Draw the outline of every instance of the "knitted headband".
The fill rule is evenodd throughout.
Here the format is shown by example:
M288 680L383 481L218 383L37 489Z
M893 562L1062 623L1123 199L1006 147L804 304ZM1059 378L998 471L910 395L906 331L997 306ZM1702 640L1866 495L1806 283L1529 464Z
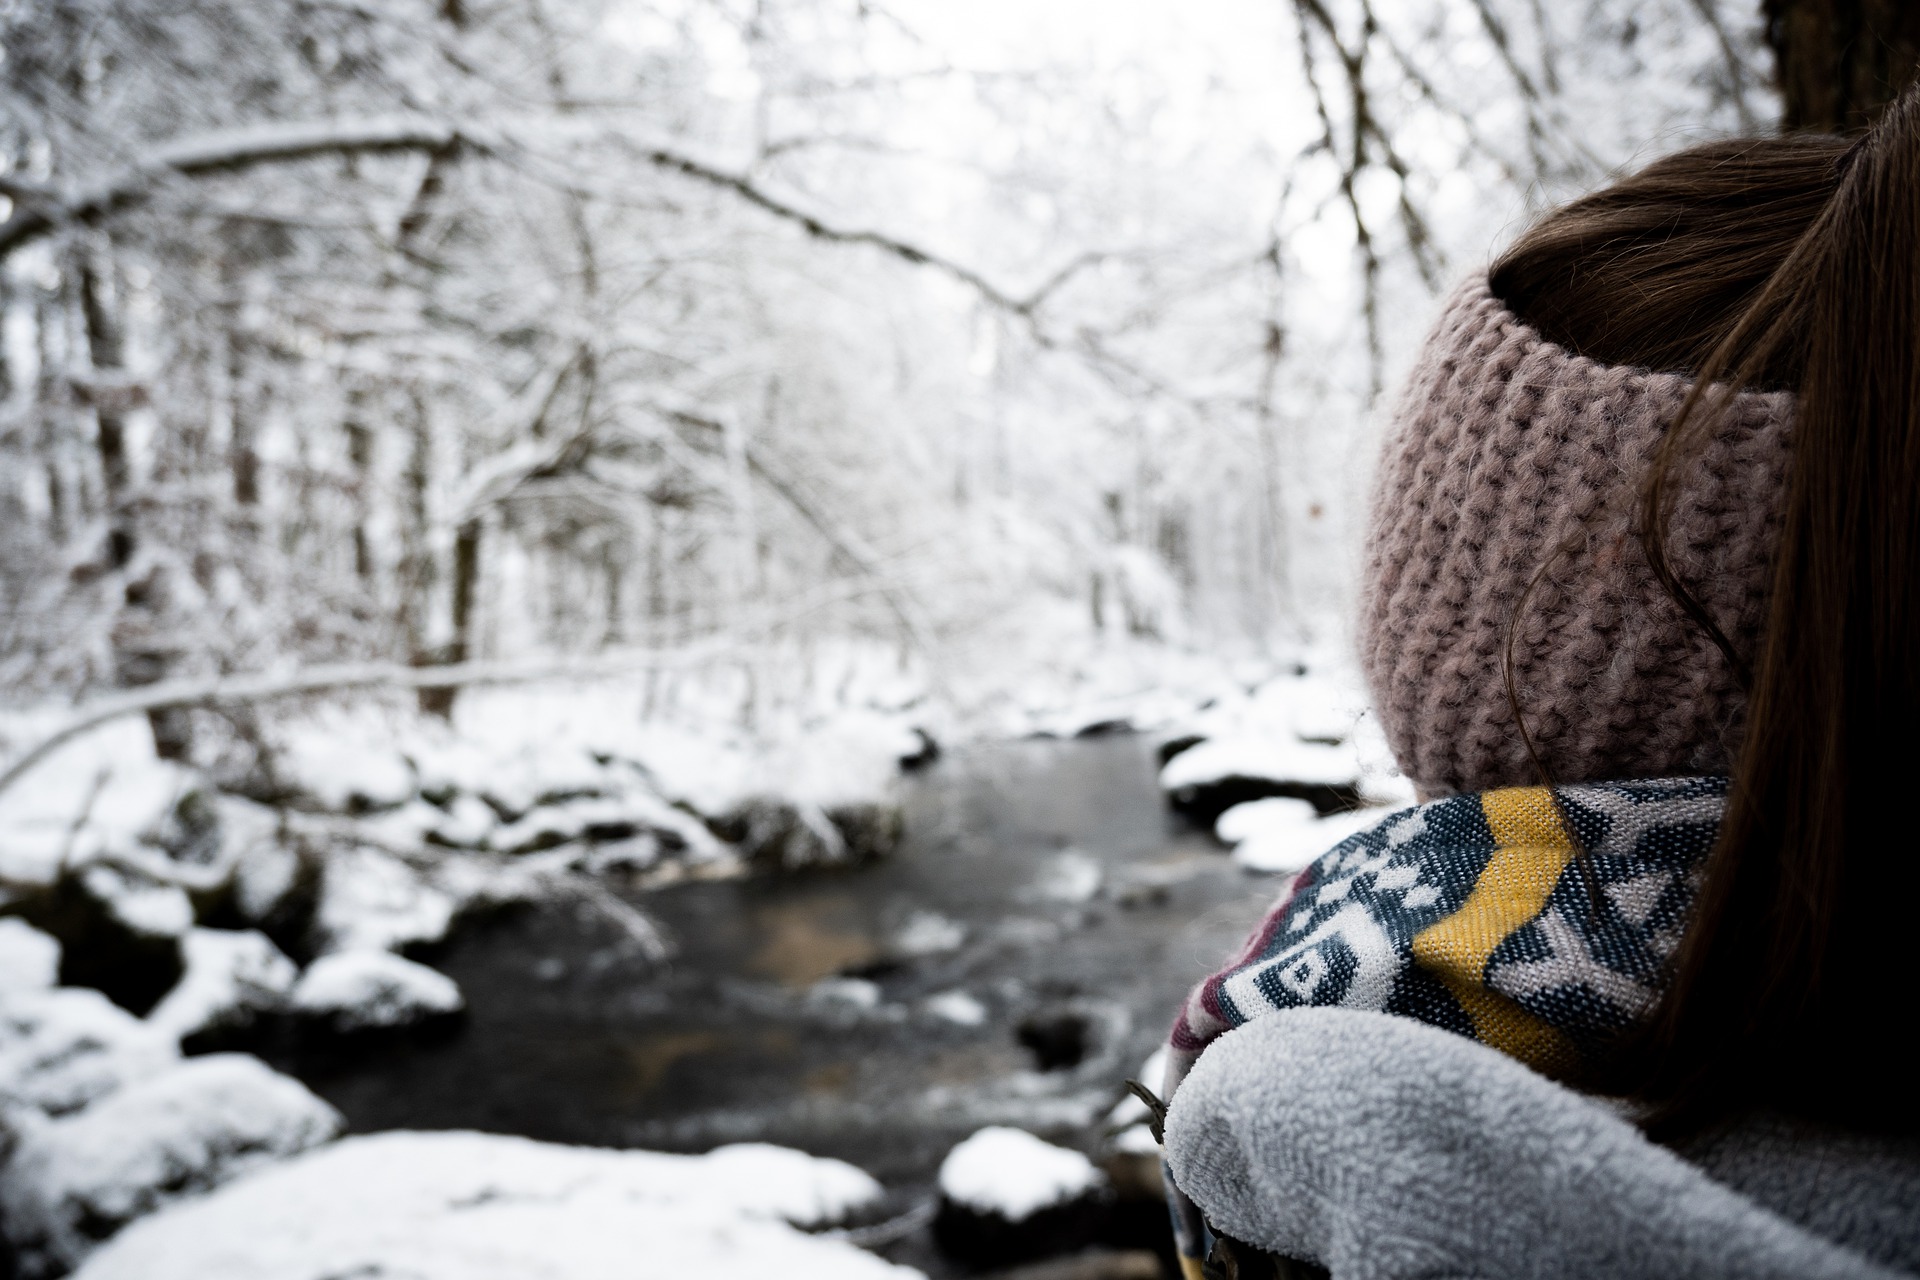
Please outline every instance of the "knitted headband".
M1510 713L1503 664L1509 625L1520 614L1512 648L1516 693L1540 760L1556 783L1727 772L1738 744L1745 699L1723 656L1658 585L1636 535L1640 488L1655 450L1693 384L1684 376L1600 364L1547 341L1507 309L1479 274L1455 291L1422 352L1392 423L1372 509L1361 603L1360 654L1388 740L1402 769L1426 796L1542 781ZM1793 394L1748 392L1735 397L1711 439L1675 476L1677 495L1667 544L1673 566L1741 653L1753 653L1765 616L1789 450Z

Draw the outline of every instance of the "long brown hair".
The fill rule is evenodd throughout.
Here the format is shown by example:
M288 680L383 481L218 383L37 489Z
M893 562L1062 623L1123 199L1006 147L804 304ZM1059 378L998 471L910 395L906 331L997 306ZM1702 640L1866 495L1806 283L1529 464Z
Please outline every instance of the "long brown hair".
M1641 536L1651 567L1678 603L1715 642L1750 694L1725 816L1660 1008L1623 1051L1616 1084L1650 1103L1669 1129L1759 1104L1885 1130L1920 1127L1905 1039L1920 1001L1920 618L1920 88L1914 88L1858 138L1804 135L1714 143L1672 155L1544 219L1494 265L1493 291L1546 336L1595 360L1691 374L1697 385L1664 440L1642 492ZM1770 606L1757 652L1740 653L1672 568L1664 540L1675 474L1716 426L1717 410L1735 390L1765 387L1798 392L1786 494L1755 494L1755 501L1783 503Z

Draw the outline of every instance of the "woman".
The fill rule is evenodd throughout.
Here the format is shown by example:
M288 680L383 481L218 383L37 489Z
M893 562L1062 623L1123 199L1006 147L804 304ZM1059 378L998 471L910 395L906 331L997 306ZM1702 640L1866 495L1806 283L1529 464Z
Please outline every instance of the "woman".
M1667 158L1549 216L1449 301L1396 414L1373 513L1361 625L1362 658L1395 756L1429 802L1345 843L1297 877L1234 963L1196 990L1174 1031L1167 1140L1170 1177L1229 1235L1354 1274L1876 1274L1920 1270L1920 1101L1907 1044L1917 1006L1908 953L1920 904L1920 844L1908 797L1920 766L1920 95L1911 89L1860 139L1800 136L1706 144ZM1207 1241L1197 1214L1176 1194L1185 1263L1197 1274ZM1616 1099L1610 1111L1544 1077Z

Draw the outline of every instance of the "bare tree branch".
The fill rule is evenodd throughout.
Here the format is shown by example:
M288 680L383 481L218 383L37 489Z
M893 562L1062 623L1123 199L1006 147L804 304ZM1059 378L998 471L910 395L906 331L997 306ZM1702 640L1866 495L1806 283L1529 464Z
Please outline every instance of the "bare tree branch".
M361 119L278 124L219 131L162 144L144 161L65 199L39 188L22 187L15 211L0 227L0 257L67 224L96 222L147 201L168 181L332 154L422 151L443 159L463 147L498 154L506 145L505 139L424 116L402 115ZM1103 260L1106 254L1084 253L1024 295L1007 290L970 266L895 236L875 230L839 226L737 173L664 146L643 146L637 152L649 165L737 195L740 199L829 243L871 246L911 264L932 267L964 283L994 306L1027 318L1079 272Z
M1757 122L1747 98L1748 82L1748 69L1727 26L1722 18L1715 0L1692 0L1693 7L1715 36L1725 62L1733 104L1743 133L1751 133L1757 128Z
M932 652L933 637L930 630L919 618L919 606L893 586L880 567L880 557L864 544L863 540L830 518L798 485L766 460L762 450L746 449L747 468L814 528L840 558L878 586L883 600L908 639L923 653ZM660 405L654 411L669 421L724 435L725 424L705 414L689 408Z
M218 131L161 144L146 160L77 194L53 201L44 200L24 205L0 225L0 257L66 223L95 221L145 201L165 182L173 178L204 175L328 154L444 149L460 138L459 131L444 123L419 116L394 116L342 121L298 122Z

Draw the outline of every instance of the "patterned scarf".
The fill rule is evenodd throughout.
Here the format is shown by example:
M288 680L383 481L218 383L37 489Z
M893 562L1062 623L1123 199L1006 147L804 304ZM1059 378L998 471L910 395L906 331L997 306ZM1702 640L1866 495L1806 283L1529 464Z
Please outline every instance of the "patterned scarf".
M1618 1033L1649 1011L1659 996L1667 961L1679 942L1704 861L1716 838L1727 788L1725 778L1701 777L1500 790L1458 795L1395 813L1369 831L1350 837L1293 877L1233 961L1194 988L1173 1028L1164 1094L1169 1100L1208 1043L1230 1029L1273 1012L1303 1006L1343 1006L1411 1017L1477 1039L1552 1077L1567 1077L1599 1054ZM1169 1184L1183 1269L1197 1278L1208 1238L1197 1210Z

